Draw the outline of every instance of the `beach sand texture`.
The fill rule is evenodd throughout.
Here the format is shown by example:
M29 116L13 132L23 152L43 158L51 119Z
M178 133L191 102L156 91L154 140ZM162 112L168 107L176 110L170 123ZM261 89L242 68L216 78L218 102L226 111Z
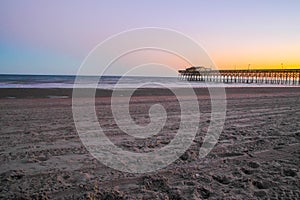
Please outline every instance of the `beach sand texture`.
M81 142L75 128L72 116L71 97L71 90L57 89L38 89L34 90L26 89L0 89L0 199L153 199L296 199L300 199L300 174L299 170L300 162L300 88L230 88L226 89L228 101L226 123L218 143L206 158L202 159L198 158L198 152L210 121L210 105L209 96L205 89L197 89L201 116L199 125L200 129L191 147L176 161L167 167L155 172L144 174L133 174L117 171L107 167L90 155ZM176 133L180 119L180 111L176 98L166 91L157 89L145 89L139 91L136 96L132 98L130 109L132 117L141 125L149 123L148 110L151 105L160 102L169 113L166 125L156 137L149 139L136 141L122 133L116 125L111 115L109 104L109 91L99 91L96 100L96 108L100 123L106 130L107 136L117 145L127 150L138 152L147 152L163 146L170 142Z

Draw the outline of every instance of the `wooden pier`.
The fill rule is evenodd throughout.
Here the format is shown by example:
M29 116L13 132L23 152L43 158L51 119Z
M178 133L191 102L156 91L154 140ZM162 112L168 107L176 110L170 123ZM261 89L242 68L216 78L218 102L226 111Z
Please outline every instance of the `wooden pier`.
M275 69L253 70L212 70L208 68L202 67L192 67L184 70L179 70L179 79L183 80L192 81L214 82L233 83L243 83L272 84L298 85L300 85L300 69Z

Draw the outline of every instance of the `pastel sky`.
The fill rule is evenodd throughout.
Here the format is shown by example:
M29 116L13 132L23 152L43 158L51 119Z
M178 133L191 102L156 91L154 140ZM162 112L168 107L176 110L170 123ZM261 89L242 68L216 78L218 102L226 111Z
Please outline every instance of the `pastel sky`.
M300 0L294 0L169 0L79 0L51 0L47 1L31 0L0 0L0 73L19 74L76 74L81 63L93 47L110 36L129 29L144 27L159 27L173 29L188 35L204 47L219 69L246 69L250 63L250 68L281 68L282 63L285 68L300 68ZM181 66L180 61L173 66Z

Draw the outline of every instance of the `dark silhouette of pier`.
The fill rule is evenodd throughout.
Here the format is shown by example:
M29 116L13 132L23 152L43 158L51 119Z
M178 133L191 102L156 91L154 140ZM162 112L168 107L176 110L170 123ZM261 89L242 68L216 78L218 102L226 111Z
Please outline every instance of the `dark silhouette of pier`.
M192 81L218 82L229 83L243 83L274 84L298 85L300 85L300 69L272 69L250 70L213 70L209 68L201 67L191 67L184 70L179 70L179 79L183 80Z

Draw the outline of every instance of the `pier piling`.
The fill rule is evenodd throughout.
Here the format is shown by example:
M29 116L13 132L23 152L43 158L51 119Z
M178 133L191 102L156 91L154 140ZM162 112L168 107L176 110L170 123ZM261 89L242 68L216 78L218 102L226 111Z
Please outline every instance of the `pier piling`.
M253 84L251 83L260 84L273 84L296 85L300 85L300 69L273 69L251 70L212 70L207 68L201 67L193 67L183 70L179 70L179 80L210 82L236 83L244 83Z

